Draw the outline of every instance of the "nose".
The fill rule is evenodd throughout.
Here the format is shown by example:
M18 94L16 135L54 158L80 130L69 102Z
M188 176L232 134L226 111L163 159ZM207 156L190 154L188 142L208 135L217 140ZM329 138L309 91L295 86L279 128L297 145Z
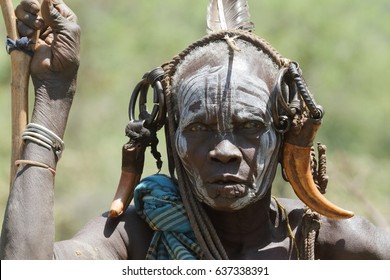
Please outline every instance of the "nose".
M225 139L221 141L214 147L214 149L209 152L209 158L213 161L217 161L222 163L239 162L242 160L242 154L238 147L230 141L226 139Z

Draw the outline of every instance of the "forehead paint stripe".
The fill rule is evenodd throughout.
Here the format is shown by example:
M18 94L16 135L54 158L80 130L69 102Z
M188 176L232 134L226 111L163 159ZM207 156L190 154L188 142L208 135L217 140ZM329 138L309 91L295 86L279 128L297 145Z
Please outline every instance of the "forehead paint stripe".
M233 51L231 56L229 56L228 71L226 79L225 90L225 97L227 98L228 102L227 107L228 105L228 110L226 110L225 120L223 123L225 124L227 120L230 120L233 112L232 111L232 89L231 91L232 85L231 86L232 74L234 57L235 52Z
M227 98L224 95L223 87L222 89L224 79L221 77L221 73L215 73L215 75L208 75L205 80L204 100L205 104L206 120L211 116L216 116L217 120L217 130L223 130L223 126L224 112L230 108L226 108L226 103L225 105L223 101Z
M209 84L208 80L206 77L205 82L204 95L205 105L206 119L210 118L209 117L208 106L208 99L207 99Z
M256 98L263 97L263 94L260 93L262 93L266 94L266 96L267 100L270 94L267 89L267 88L263 86L258 83L255 84L243 79L243 83L244 82L247 84L244 86L239 86L236 88L236 92L237 91L256 97ZM250 87L250 88L247 87L251 86Z
M182 83L180 90L181 94L179 94L180 101L182 101L179 103L185 106L189 106L195 97L192 93L202 89L199 86L199 82L196 80L199 80L199 76L195 76L191 78L185 83ZM179 108L182 109L184 108Z
M218 124L221 124L220 131L227 131L227 124L231 118L232 108L232 97L231 92L232 94L231 87L232 73L234 57L234 51L229 57L228 65L227 69L226 78L220 77L218 84L218 95L221 99L219 103L220 104L218 110L219 114L218 115ZM223 81L225 81L225 85L223 86ZM222 90L222 94L221 93Z

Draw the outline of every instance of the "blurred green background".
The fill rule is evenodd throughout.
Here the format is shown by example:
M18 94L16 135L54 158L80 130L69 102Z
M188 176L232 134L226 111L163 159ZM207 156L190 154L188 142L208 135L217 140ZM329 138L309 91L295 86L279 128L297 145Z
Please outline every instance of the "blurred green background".
M386 0L367 1L345 0L331 0L323 1L301 0L290 1L278 0L267 1L249 0L252 19L256 26L255 33L265 38L284 56L299 62L307 82L318 103L326 109L325 119L317 139L328 146L328 173L330 177L327 197L336 204L366 217L377 225L390 230L390 130L387 122L390 118L390 93L388 88L390 55L390 2ZM206 33L205 20L207 0L147 0L139 1L67 0L67 4L77 13L82 31L81 67L79 72L78 89L65 135L66 149L57 167L55 216L56 222L56 240L69 238L92 217L109 209L119 178L121 159L121 147L127 140L124 134L124 128L128 121L127 110L130 93L145 72L165 62ZM2 222L9 190L10 138L10 59L4 50L0 54L0 218ZM288 184L282 181L279 173L274 186L274 195L295 197ZM144 172L145 176L156 172L154 161L150 155ZM160 135L159 151L165 152L164 137ZM5 29L2 21L0 25L0 37L5 39ZM163 171L168 170L165 163Z

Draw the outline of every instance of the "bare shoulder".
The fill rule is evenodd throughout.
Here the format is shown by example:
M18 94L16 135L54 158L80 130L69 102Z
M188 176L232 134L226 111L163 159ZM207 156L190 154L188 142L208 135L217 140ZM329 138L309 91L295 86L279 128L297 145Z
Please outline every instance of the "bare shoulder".
M145 221L140 218L135 209L131 204L121 219L123 228L122 233L127 239L128 246L129 250L129 259L145 259L146 254L148 249L154 232Z
M276 224L285 223L287 222L293 231L299 232L302 226L302 221L304 213L304 204L300 200L285 198L276 198L274 197L271 201L271 219L273 219ZM288 217L288 221L287 220Z
M331 219L324 216L320 216L320 227L317 238L315 249L316 258L323 259L390 259L390 232L377 227L365 218L360 216L355 216L349 219ZM302 224L302 219L304 212L304 205L300 200L291 199L278 198L276 199L288 214L291 227L299 231ZM271 209L275 210L277 206L275 202L271 202Z
M289 216L290 222L299 223L301 220L304 212L304 208L305 206L300 200L287 198L275 198L275 196L271 203L271 210L275 210L280 213L279 209L284 209Z
M146 253L148 249L153 232L149 227L138 215L131 204L124 214L117 218L108 218L107 213L105 213L100 216L94 218L79 231L72 239L55 243L55 258L60 259L145 259Z
M390 232L384 230L375 226L365 218L358 216L351 217L353 218L343 220L341 219L330 219L323 216L321 220L321 227L317 241L318 245L316 249L317 256L322 259L390 259Z

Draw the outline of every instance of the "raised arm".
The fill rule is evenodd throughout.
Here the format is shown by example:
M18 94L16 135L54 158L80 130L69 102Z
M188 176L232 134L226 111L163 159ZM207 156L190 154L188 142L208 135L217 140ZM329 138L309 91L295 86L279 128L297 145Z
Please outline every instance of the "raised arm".
M54 203L54 181L56 165L62 148L61 140L64 134L69 112L76 89L76 80L79 63L79 51L80 29L76 22L76 15L60 0L44 0L41 11L37 0L23 0L15 11L18 21L18 29L21 36L31 36L35 30L41 30L41 36L31 62L31 75L35 91L35 102L30 124L26 129L25 142L21 157L17 162L19 166L8 201L2 229L0 253L2 259L53 259L54 229L53 207ZM38 16L39 11L43 17Z

